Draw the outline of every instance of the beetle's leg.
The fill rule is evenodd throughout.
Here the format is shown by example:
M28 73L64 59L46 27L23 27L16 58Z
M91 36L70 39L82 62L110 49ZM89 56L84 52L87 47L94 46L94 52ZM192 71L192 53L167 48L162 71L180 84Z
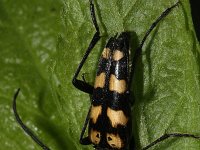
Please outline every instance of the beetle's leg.
M96 32L93 37L83 57L74 75L72 82L74 86L80 90L89 94L92 94L93 92L93 86L92 86L85 82L81 80L78 80L77 78L80 71L87 58L91 51L99 40L100 38L100 36L99 27L97 23L96 18L94 7L93 0L90 0L90 8L91 16Z
M84 125L81 132L80 139L81 140L79 140L82 145L87 145L91 144L91 142L88 136L87 137L83 137L85 132L90 119L90 113L91 107L90 107L86 118L84 124Z
M142 48L144 44L144 43L150 34L153 29L157 26L159 22L163 19L170 13L172 9L178 6L180 2L179 1L173 5L165 10L152 24L145 34L145 35L140 43L139 47L136 50L134 56L132 60L131 74L130 78L131 77L130 81L134 75L134 71L137 60L139 55L141 54ZM130 83L132 82L131 80Z
M85 74L87 73L83 73L81 76L83 81L87 84L88 83L85 78Z
M15 117L16 120L21 127L25 132L26 133L40 146L43 150L50 150L50 148L49 148L44 144L43 143L33 132L33 131L26 126L22 121L17 111L16 104L17 97L19 93L20 89L18 89L14 96L13 101L13 110Z
M90 113L91 107L90 107L87 115L82 129L79 141L82 145L87 145L91 144L91 142L88 136L87 137L83 137L87 127L88 123L90 119L90 117L89 119ZM84 77L85 74L82 74L82 78L83 82L87 83L85 79L85 75ZM92 97L92 96L91 94L90 97L90 101Z
M154 141L145 147L141 149L144 150L146 150L155 145L169 138L174 137L188 137L198 139L200 139L200 136L196 136L192 134L187 134L175 133L171 133L169 134L165 134L163 135L159 138Z

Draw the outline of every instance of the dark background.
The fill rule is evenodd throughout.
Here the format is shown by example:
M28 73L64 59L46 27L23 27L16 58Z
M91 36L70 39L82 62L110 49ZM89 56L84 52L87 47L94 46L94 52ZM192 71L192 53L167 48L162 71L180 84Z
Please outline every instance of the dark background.
M199 42L200 40L200 0L190 0L192 15L193 23L195 28L196 34Z

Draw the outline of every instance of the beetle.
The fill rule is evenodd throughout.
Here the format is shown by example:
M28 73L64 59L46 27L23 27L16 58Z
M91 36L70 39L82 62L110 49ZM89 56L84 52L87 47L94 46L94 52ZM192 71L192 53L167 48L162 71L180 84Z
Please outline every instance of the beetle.
M72 82L75 87L80 90L91 95L91 105L88 112L80 137L80 143L83 145L88 145L92 144L96 150L124 150L131 149L132 133L132 122L131 109L132 103L130 95L130 86L132 79L133 74L138 55L140 54L145 41L151 32L163 18L167 16L173 8L179 5L179 1L175 4L165 10L155 21L150 27L147 31L135 53L135 54L132 60L132 68L129 67L129 50L130 36L129 32L123 32L112 37L108 41L100 57L95 80L94 87L87 83L84 76L82 80L77 79L78 76L88 56L100 38L100 33L98 24L96 18L93 0L90 0L90 9L92 21L96 31L73 77ZM39 140L39 139L21 120L17 112L16 105L16 99L19 92L19 88L14 96L13 103L13 110L17 121L27 134L32 137L33 140L45 150L49 150L49 148ZM190 137L194 138L199 139L200 137L191 134L173 133L165 134L159 138L142 149L145 150L166 139L172 137ZM87 127L88 125L88 136L84 137Z

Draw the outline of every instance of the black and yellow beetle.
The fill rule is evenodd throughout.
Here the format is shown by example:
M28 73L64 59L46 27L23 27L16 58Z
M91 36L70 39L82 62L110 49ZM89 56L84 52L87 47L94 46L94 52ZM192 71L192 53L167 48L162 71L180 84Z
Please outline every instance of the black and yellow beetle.
M94 8L93 0L90 0L90 10L92 19L96 32L93 37L86 52L77 69L73 78L72 82L75 87L82 91L91 95L91 105L88 112L80 137L80 143L84 145L92 144L96 150L128 150L135 149L133 144L131 146L132 136L132 129L131 104L130 89L131 79L133 75L133 72L137 58L140 53L144 43L150 33L163 18L169 14L169 12L179 4L178 2L165 10L156 20L149 29L146 33L137 50L136 50L134 58L132 60L132 66L133 67L129 68L129 44L130 36L128 32L123 32L119 35L117 34L109 39L100 57L95 80L94 86L92 86L86 82L84 76L82 81L77 79L82 67L91 51L99 40L100 38L100 34L99 27L97 23ZM30 135L33 140L45 150L49 150L49 148L41 142L21 120L17 112L16 107L16 100L19 90L14 94L13 107L14 113L17 121L27 134ZM173 133L169 134L165 134L141 150L145 150L166 139L170 137L190 137L200 139L200 137L190 134ZM84 137L87 127L88 125L88 136Z
M115 149L123 149L129 145L131 137L131 127L132 129L131 121L131 104L129 98L129 69L128 65L129 61L128 57L129 49L129 39L128 34L124 32L117 36L110 38L106 46L103 51L99 61L94 87L90 87L85 81L81 81L76 79L77 74L75 74L73 81L74 86L81 90L90 94L92 94L91 101L91 106L84 126L81 135L80 139L80 143L85 145L90 144L94 144L96 149L102 148ZM82 137L89 121L88 136L84 138ZM81 70L79 66L78 71Z

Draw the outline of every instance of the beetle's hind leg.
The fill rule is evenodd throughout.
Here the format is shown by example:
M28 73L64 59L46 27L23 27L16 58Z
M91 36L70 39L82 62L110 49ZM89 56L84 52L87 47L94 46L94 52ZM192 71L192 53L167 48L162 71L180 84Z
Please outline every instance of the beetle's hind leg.
M146 150L155 145L169 138L176 137L183 137L188 138L186 137L191 138L200 139L200 136L196 136L192 134L190 134L184 133L186 134L182 133L168 133L167 135L167 133L163 135L145 147L141 149L144 150Z
M13 104L13 110L15 118L18 124L19 124L26 134L28 134L35 142L36 143L44 150L50 150L50 148L45 145L33 132L30 128L25 125L21 119L17 111L17 108L16 103L17 97L19 93L20 89L19 88L15 94L14 93Z
M86 118L81 132L80 139L79 140L82 145L87 145L91 144L91 142L88 136L87 137L83 137L85 132L90 119L90 114L91 106L89 110Z

